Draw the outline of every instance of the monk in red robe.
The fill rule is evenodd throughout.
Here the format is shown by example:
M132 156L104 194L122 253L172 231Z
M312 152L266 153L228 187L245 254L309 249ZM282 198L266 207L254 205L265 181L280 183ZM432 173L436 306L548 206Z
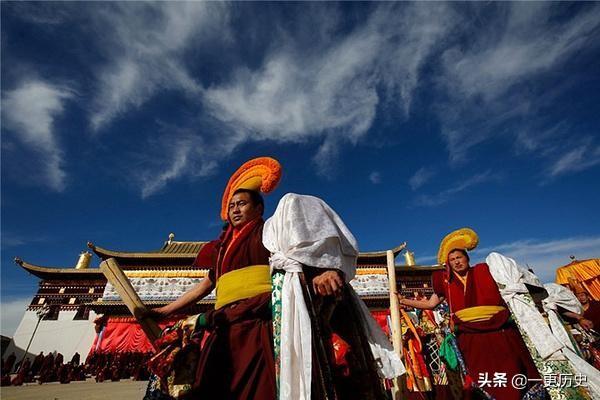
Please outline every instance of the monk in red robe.
M463 248L452 248L447 255L447 270L434 272L432 278L434 294L427 300L419 300L407 299L399 296L400 305L423 309L433 309L444 300L448 302L460 351L463 355L470 378L476 383L482 384L484 390L498 400L520 400L526 391L513 388L511 378L518 373L524 375L529 379L538 379L530 384L539 382L539 374L517 328L510 319L510 313L499 292L497 285L485 263L470 266L467 251ZM494 377L505 377L505 383L501 385L494 385ZM472 393L467 393L465 398L471 398Z
M586 329L593 329L598 332L600 332L600 302L592 300L587 292L582 288L576 291L576 295L578 299L582 305L583 309L582 319L579 320L580 325ZM586 325L585 322L592 322Z
M267 400L276 398L276 382L273 349L270 270L268 265L270 253L262 244L263 221L262 216L264 208L262 197L257 192L240 188L230 197L228 217L229 225L219 239L203 247L194 264L198 266L210 265L209 275L179 299L154 311L164 316L171 315L193 304L211 292L214 286L213 282L217 283L217 300L215 309L204 314L204 322L211 333L203 347L196 374L195 393L206 398L250 400ZM336 271L327 271L314 278L313 283L316 292L322 294L338 294L344 283ZM248 285L240 285L240 281L245 282L253 281L249 298L244 295Z

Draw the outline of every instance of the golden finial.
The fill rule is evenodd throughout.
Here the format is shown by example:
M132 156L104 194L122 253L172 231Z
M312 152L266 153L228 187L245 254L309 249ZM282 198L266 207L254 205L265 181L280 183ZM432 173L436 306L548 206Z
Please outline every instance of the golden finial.
M415 265L415 261L414 252L412 252L407 249L406 250L404 254L405 260L407 266L413 266Z
M75 269L85 269L89 267L91 259L91 255L89 252L85 251L85 252L80 253L80 255L77 263L75 267Z
M175 238L175 234L174 233L170 233L168 237L169 238L168 243L170 244L172 243L174 238Z

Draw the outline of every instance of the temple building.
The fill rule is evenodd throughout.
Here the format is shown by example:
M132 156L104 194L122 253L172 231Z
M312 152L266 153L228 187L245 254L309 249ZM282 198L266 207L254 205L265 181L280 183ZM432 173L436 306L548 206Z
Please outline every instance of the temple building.
M62 353L65 359L70 359L76 351L84 358L91 352L144 352L153 350L140 326L130 314L125 305L98 267L90 267L92 254L84 251L75 267L63 268L38 266L17 258L16 263L26 271L40 278L39 286L5 354L9 354L14 351L20 360L26 348L31 357L42 351L46 354L55 351ZM142 301L150 307L162 306L176 299L207 276L208 269L191 267L196 255L207 242L191 242L175 241L172 233L159 250L142 252L114 251L89 243L88 248L102 261L113 257L125 272ZM387 266L387 251L361 252L357 262L357 273L351 284L367 305L380 324L385 325L389 311L389 296ZM413 265L408 256L406 265L396 265L398 291L410 296L416 292L426 296L431 295L431 272L438 267L421 267ZM214 293L212 293L188 312L201 312L214 305ZM391 250L395 259L407 247L405 242ZM171 321L160 322L163 326Z

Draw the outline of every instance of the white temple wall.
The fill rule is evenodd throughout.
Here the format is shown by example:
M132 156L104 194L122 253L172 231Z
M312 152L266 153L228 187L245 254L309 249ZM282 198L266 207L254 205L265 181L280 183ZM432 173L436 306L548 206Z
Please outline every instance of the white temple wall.
M91 347L96 334L93 322L97 316L94 312L90 311L88 320L72 320L77 311L59 311L58 320L41 320L28 352L31 360L42 351L46 354L56 351L64 355L64 363L69 362L76 351L80 354L83 363ZM17 357L17 361L21 360L38 320L36 312L27 310L4 354L7 356L14 351Z

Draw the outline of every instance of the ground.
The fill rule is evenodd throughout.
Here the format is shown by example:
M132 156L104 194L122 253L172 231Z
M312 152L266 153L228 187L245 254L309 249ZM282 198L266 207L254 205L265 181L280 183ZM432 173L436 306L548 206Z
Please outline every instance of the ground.
M3 400L79 400L83 399L90 400L104 400L111 399L126 400L130 399L140 400L143 398L147 385L147 381L139 381L123 380L119 382L109 382L97 383L93 380L88 379L86 382L72 382L68 384L51 383L41 384L30 384L19 387L2 387L0 390L0 398Z

